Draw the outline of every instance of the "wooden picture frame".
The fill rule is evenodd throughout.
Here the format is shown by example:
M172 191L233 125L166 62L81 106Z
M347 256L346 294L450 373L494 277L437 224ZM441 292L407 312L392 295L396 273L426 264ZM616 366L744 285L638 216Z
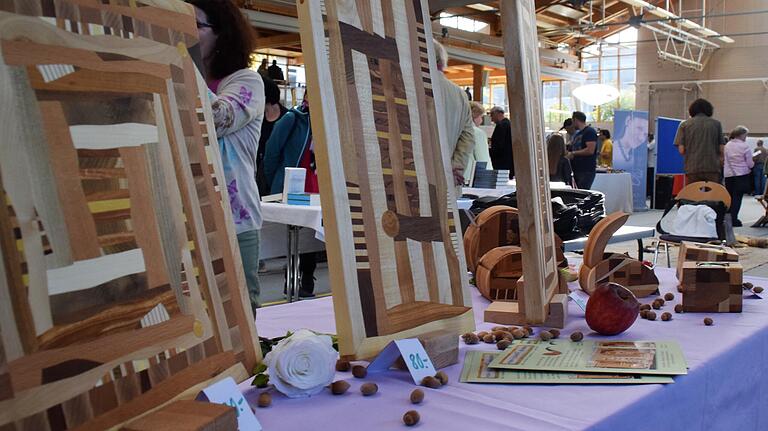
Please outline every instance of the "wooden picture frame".
M261 359L253 317L248 301L226 190L218 186L223 173L204 82L196 71L187 49L198 42L192 6L175 0L101 3L63 0L54 8L28 1L19 15L0 11L0 86L10 103L0 108L0 123L9 135L0 145L0 193L4 199L0 209L0 291L2 352L0 361L0 424L5 429L104 429L119 425L182 396L192 397L211 381L229 375L240 381L247 377L246 369Z
M436 70L427 3L423 0L363 1L352 2L339 0L313 1L299 0L298 11L307 76L329 265L340 352L346 358L371 358L391 340L445 328L458 334L474 328L469 292L449 157L442 149L443 134L435 107L441 103L440 94L431 87Z

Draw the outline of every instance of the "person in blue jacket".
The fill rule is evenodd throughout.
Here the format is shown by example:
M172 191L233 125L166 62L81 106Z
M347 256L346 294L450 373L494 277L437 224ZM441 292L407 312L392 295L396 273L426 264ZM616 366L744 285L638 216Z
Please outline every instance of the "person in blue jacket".
M310 193L318 193L319 189L315 167L309 109L306 93L301 106L290 110L281 118L275 124L271 135L267 141L264 156L264 175L269 184L270 194L282 193L284 181L284 172L286 167L302 167L306 169L305 192ZM314 272L316 268L317 254L312 252L300 254L299 268L301 275L301 284L298 295L303 298L310 298L314 296Z

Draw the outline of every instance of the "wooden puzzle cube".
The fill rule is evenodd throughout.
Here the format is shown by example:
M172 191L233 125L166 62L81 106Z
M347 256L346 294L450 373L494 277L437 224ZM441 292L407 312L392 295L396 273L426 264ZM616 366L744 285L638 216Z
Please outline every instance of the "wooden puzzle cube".
M678 281L682 276L683 262L739 262L739 255L733 248L721 245L708 244L691 242L681 242L678 259L677 272Z
M481 294L486 298L493 301L512 301L518 299L517 292L517 282L523 275L522 252L521 248L516 246L504 246L495 248L484 254L478 264L476 275L476 285Z
M742 312L742 294L743 268L739 263L729 262L684 262L682 266L681 288L682 292L682 304L684 312Z

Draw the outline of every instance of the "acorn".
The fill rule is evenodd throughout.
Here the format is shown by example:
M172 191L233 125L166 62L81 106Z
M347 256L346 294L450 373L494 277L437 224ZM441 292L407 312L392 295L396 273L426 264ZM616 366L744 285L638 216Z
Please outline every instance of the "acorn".
M656 317L656 313L653 311L648 311L646 318L648 320L655 321L657 316Z
M346 393L350 386L350 385L347 381L343 380L340 380L333 382L330 387L333 395L340 395Z
M360 388L361 392L364 396L368 396L376 394L378 390L378 388L377 384L370 382L368 382L363 384Z
M493 334L496 342L503 340L508 337L511 339L512 337L511 333L510 333L506 331L494 331Z
M662 307L665 303L665 300L663 298L659 297L660 298L657 298L653 301L658 301Z
M704 325L708 326L712 326L714 322L710 317L705 317L703 321Z
M478 333L477 334L478 338L482 340L488 333L487 331L482 331Z
M654 301L652 305L652 308L656 310L659 310L661 307L662 306L660 302L656 301Z
M577 332L573 332L570 336L570 339L575 342L578 342L583 340L583 333L579 331L575 331Z
M470 345L478 344L480 340L478 336L476 334L472 333L467 333L469 334L468 338L464 339L465 344Z
M270 406L272 402L272 398L270 394L266 392L262 392L258 397L257 402L258 407L265 408Z
M555 339L559 337L560 335L560 331L557 329L553 328L548 330L552 336L553 339Z
M420 404L423 400L425 396L425 394L423 390L419 389L415 389L411 392L410 399L411 403L414 404Z
M650 310L642 309L644 310L640 310L639 316L644 319L646 319L648 314Z
M403 421L406 426L412 426L417 424L420 420L420 416L418 412L414 410L413 410L406 412L403 417Z
M649 310L651 309L651 305L649 304L643 304L640 306L640 310Z
M751 290L755 293L758 294L763 292L764 290L764 288L760 286L756 286Z
M435 376L435 378L442 384L440 385L444 385L448 384L449 380L449 379L447 375L444 371L438 371Z
M514 330L513 329L512 334L514 339L521 339L525 337L526 336L526 332L523 330L518 328Z
M744 282L742 286L743 286L743 289L747 290L751 290L753 288L753 284L750 282Z
M550 332L545 330L546 331L541 331L539 334L539 338L543 341L548 341L553 338L553 336Z
M523 329L527 334L527 336L530 336L534 334L534 330L529 326L528 327L527 325L523 327Z
M492 335L494 334L487 334L481 339L486 343L495 343L495 337Z
M673 293L669 292L670 293L666 293L664 297L665 300L670 301L674 299L675 295Z
M367 369L365 366L361 365L356 365L352 367L352 373L354 377L359 378L365 378L367 374Z
M661 319L663 321L668 321L672 319L672 314L668 312L664 312L663 314L662 312Z
M340 359L336 361L336 371L342 372L346 372L350 370L351 369L351 365L349 361L345 361Z
M511 345L511 341L504 339L499 341L496 344L498 350L504 350L510 346Z
M432 376L427 376L422 379L421 384L421 385L432 389L436 389L441 387L442 385L440 381L436 378Z
M683 308L682 304L676 304L674 308L674 311L677 313L681 313L683 312Z
M493 332L502 331L506 331L507 329L507 327L503 326L495 326L490 330Z

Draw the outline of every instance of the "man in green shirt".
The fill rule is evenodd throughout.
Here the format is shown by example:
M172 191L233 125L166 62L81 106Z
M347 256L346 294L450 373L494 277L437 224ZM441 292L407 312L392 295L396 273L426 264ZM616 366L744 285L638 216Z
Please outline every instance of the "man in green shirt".
M674 142L684 160L684 169L686 176L686 183L701 181L721 182L722 164L725 143L723 139L722 127L720 122L712 118L714 108L706 99L697 99L689 107L690 118L681 123L677 132Z

